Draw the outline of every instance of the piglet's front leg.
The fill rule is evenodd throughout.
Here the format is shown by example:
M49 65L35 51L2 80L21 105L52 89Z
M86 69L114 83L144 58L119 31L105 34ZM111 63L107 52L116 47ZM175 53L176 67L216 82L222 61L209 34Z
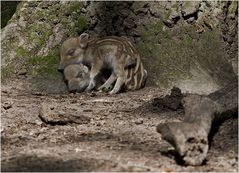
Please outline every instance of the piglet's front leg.
M100 66L98 65L93 65L90 72L90 81L88 86L85 91L90 91L94 89L96 85L96 77L99 73L100 69Z

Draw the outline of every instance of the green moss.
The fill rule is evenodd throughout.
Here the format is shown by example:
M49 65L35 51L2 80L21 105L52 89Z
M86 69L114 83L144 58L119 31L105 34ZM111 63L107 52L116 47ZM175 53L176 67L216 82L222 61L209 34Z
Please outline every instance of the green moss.
M178 9L179 5L175 3L176 4L174 4L170 7L173 8Z
M237 8L238 10L238 1L231 1L231 3L228 9L228 15L235 15L236 13Z
M82 32L87 28L88 22L84 16L80 13L81 7L81 2L71 2L71 4L66 8L61 8L60 11L61 11L60 13L58 12L61 25L62 23L66 29L66 33L68 37L73 37L78 35Z
M135 1L133 4L133 9L138 9L142 7L142 2L138 1Z
M28 43L23 43L28 46L30 51L28 51L22 47L18 47L19 43L17 42L13 42L9 45L7 49L13 51L14 49L16 54L10 62L15 62L8 65L2 69L1 76L5 78L6 77L11 77L14 72L17 72L23 68L27 70L27 74L31 78L32 86L39 89L47 88L55 86L57 79L58 83L62 82L62 75L57 71L59 52L59 47L55 46L49 54L45 56L37 56L40 50L45 47L48 42L50 37L53 33L54 24L59 23L63 25L64 29L64 38L78 35L87 28L87 21L85 17L81 15L80 11L81 11L80 7L82 2L70 2L66 4L56 3L49 8L42 8L39 2L38 2L31 8L35 9L30 13L26 10L20 12L20 7L22 7L24 3L36 3L34 2L21 2L18 7L18 14L16 14L16 19L23 15L27 21L26 26L22 32L24 38L26 38ZM7 53L3 55L8 56Z
M15 72L15 71L19 70L15 67L19 66L18 63L21 64L26 60L29 56L30 55L28 51L27 51L22 47L17 47L16 50L16 57L15 59L10 61L6 66L1 69L1 76L4 82L5 80L5 79L12 76Z
M49 75L52 76L56 75L58 73L56 69L57 69L58 59L55 53L51 53L45 56L34 56L28 59L27 63L29 67L30 73L35 76L40 75L49 77Z
M29 56L29 52L22 47L18 47L16 50L16 53L17 57L22 57L20 58L28 57Z
M184 10L184 9L192 6L192 3L189 1L184 1L182 5L182 9Z
M152 23L150 23L145 26L147 27L145 32L141 33L141 36L143 40L153 41L154 39L157 43L157 40L155 39L156 37L159 33L163 33L165 35L163 36L168 36L168 33L163 31L163 29L164 25L162 21L158 22Z
M47 40L48 38L49 40L49 37L53 32L51 27L45 23L35 23L31 25L27 28L27 36L29 43L32 43L37 45L40 46L44 45L44 44Z
M72 14L74 12L79 12L80 10L81 2L75 2L73 3L69 6L68 7L66 10L68 14Z
M1 76L2 82L5 82L5 79L13 75L11 74L14 74L14 68L13 64L8 64L8 65L2 68L1 71Z
M87 21L83 16L79 16L76 22L75 23L75 32L81 32L87 28Z
M170 9L167 11L162 12L162 19L164 20L168 20L171 13L171 9Z

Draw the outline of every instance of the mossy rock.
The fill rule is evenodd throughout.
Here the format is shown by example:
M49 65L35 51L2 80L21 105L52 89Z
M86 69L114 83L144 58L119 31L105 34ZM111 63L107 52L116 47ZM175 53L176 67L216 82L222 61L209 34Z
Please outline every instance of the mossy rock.
M56 85L56 80L59 85L64 85L62 81L62 75L57 70L60 46L63 41L68 37L76 36L83 32L87 28L88 22L85 17L80 14L82 2L64 2L64 3L55 1L27 2L24 1L19 4L15 14L9 22L9 24L13 24L15 30L13 34L11 28L6 35L10 35L3 40L2 61L4 61L4 65L2 65L2 74L1 72L2 79L5 79L16 76L23 66L27 69L27 74L29 81L33 83L32 87L36 89L45 90L54 90L54 85Z
M167 28L163 28L164 26L161 22L153 24L149 24L148 30L141 33L143 41L138 45L138 49L141 53L143 57L143 61L149 74L150 74L151 82L163 88L169 88L170 86L177 85L184 87L179 82L184 81L193 82L195 77L200 81L202 86L197 86L202 93L212 92L202 87L206 87L202 82L205 82L212 86L209 90L215 90L215 87L219 87L231 81L234 77L232 69L226 58L226 54L223 48L223 44L219 29L211 30L207 29L201 34L197 33L195 27L191 25L186 25L175 27L171 29ZM192 87L189 91L193 91ZM200 82L196 84L200 85Z
M231 4L229 5L228 14L227 12L228 16L233 17L235 17L238 10L238 1L231 1Z

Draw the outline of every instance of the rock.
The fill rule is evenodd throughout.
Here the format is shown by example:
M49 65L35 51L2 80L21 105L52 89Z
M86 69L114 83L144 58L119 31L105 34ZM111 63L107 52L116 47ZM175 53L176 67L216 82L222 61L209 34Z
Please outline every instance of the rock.
M72 104L77 103L77 99L73 99L69 102Z
M25 68L21 69L18 73L18 75L26 75L27 74L27 70Z
M63 39L65 31L64 26L62 24L58 24L54 26L53 30L53 34L49 36L48 41L47 39L47 44L39 51L37 55L39 56L46 55L47 55L48 52L53 48L61 43Z
M174 22L171 20L164 20L163 22L167 27L172 28L174 26Z
M128 16L130 13L131 12L127 9L121 9L119 12L120 16L124 18Z
M83 1L82 4L85 9L89 4L89 1Z
M142 2L138 1L135 1L132 6L132 10L136 13L134 14L144 13L145 15L148 11L148 8L147 7L149 4L150 3L145 1L145 2L140 1Z
M157 127L157 131L162 134L162 139L164 139L174 146L179 155L186 165L201 165L206 158L209 147L209 141L212 136L213 135L209 135L211 130L216 126L220 125L224 121L232 117L238 117L238 97L234 97L238 95L238 81L234 81L223 88L215 92L208 95L188 94L184 97L182 101L185 115L184 116L184 120L181 122L174 122L160 123Z
M30 94L34 95L39 96L44 96L45 94L41 92L35 91L37 92L33 92Z
M98 23L98 19L96 18L91 18L90 21L89 28L91 28L91 29L95 27Z
M12 108L12 102L11 101L7 101L3 103L3 108L6 110Z
M192 15L196 13L197 13L197 12L199 9L199 2L195 1L186 1L188 2L184 2L182 5L181 14L182 12L183 17L187 17Z
M72 123L81 124L88 123L90 120L90 118L82 115L78 116L79 115L75 115L69 110L68 112L61 110L61 107L56 104L52 103L42 103L39 112L39 116L42 121L48 124L55 125L64 125Z
M134 28L136 26L134 20L130 18L126 18L123 23L123 26L127 28Z
M180 19L180 15L178 11L176 11L178 10L173 8L170 10L172 10L169 17L170 20L174 21L174 24L176 24L176 22Z
M36 125L41 126L42 125L42 121L36 120L35 123Z
M89 7L87 10L89 11L89 15L90 17L94 17L96 14L96 9L94 7L90 6Z
M150 3L150 7L149 8L150 14L157 18L159 18L161 16L159 8L160 8L160 4L157 2L153 2L155 3Z
M131 166L123 167L123 169L124 171L129 172L149 172L150 170L151 169L144 166L133 165L129 165Z
M92 92L88 95L91 97L95 97L96 95L96 93L94 92Z
M122 120L123 119L123 115L121 114L117 114L115 118Z
M68 37L73 37L78 35L83 32L87 32L93 35L104 36L109 35L126 36L134 41L142 57L142 61L146 62L145 67L151 75L148 82L164 88L169 88L175 85L188 92L207 93L212 92L221 87L234 75L229 74L224 77L225 71L222 67L230 69L226 61L238 56L237 55L237 20L235 20L237 14L238 2L234 1L230 2L212 1L150 1L141 2L137 1L123 2L78 2L68 1L65 3L54 1L50 3L48 1L36 2L26 2L21 4L16 12L1 33L2 47L2 68L12 64L17 73L20 70L14 67L16 61L16 67L21 67L16 59L24 60L24 56L35 59L50 54L49 58L53 58L48 63L42 64L44 61L32 68L28 68L28 75L33 74L32 71L37 73L37 77L43 75L35 70L44 71L44 68L49 69L49 73L53 72L57 65L57 60L59 48L63 41ZM55 83L44 85L40 90L53 89L57 92L65 91L66 87L63 82L56 90ZM54 73L53 77L59 84L62 76ZM191 38L198 37L198 41L192 41ZM205 25L213 30L207 31ZM174 42L173 36L179 41ZM221 31L223 34L223 41L221 38ZM209 22L204 18L209 17ZM205 27L204 30L197 30ZM199 35L198 32L204 32ZM205 53L200 50L206 50ZM29 65L27 61L25 65ZM47 75L47 79L51 77ZM226 47L224 50L224 43ZM167 49L171 47L170 51ZM193 27L198 24L199 26Z
M7 94L11 94L11 91L7 89L3 89L3 86L1 89L1 92Z
M143 124L143 122L144 122L142 118L140 118L136 120L133 122L137 125Z
M82 8L81 11L82 13L86 13L88 11L84 8Z
M167 95L163 98L155 98L153 101L153 105L160 108L160 109L165 110L173 110L175 111L179 109L182 109L182 105L181 101L183 97L183 94L182 94L180 89L176 87L173 87L172 91L171 89L171 94L169 95Z
M235 58L231 60L232 67L234 72L237 76L239 76L238 65L238 60Z

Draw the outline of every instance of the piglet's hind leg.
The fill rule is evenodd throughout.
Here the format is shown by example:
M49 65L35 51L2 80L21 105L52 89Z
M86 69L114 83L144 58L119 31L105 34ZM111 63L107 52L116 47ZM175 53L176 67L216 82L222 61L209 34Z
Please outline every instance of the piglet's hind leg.
M119 92L122 87L125 83L126 79L126 74L123 68L119 69L121 70L116 71L116 75L117 79L116 83L112 91L109 92L109 94L115 94Z

